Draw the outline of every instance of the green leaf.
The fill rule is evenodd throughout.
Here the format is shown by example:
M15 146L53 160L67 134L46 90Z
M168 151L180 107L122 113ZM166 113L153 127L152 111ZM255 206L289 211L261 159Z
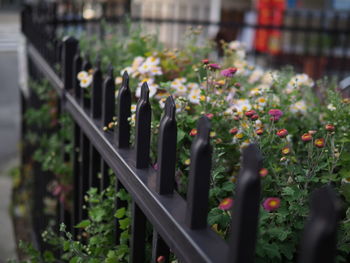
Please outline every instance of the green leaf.
M120 229L124 230L128 228L130 225L130 218L124 218L126 219L119 220Z
M177 133L177 143L178 143L182 141L186 134L183 130L179 129Z
M125 207L121 207L123 208L118 209L115 214L115 217L119 219L123 218L125 216L126 212L126 208Z
M74 227L76 228L85 228L89 226L91 222L89 221L91 220L84 220L82 221L78 224Z

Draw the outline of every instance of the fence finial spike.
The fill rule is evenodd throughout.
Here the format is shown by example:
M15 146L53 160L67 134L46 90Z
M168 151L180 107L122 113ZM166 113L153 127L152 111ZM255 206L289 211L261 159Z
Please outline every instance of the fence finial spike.
M174 100L172 96L170 96L166 99L165 106L165 112L166 116L167 116L171 119L175 119L175 117L176 105Z
M305 226L301 243L298 262L301 263L334 262L336 251L336 240L337 226L339 218L341 206L340 201L337 197L332 187L328 185L326 185L314 191L311 197L311 212L308 220Z
M101 65L101 57L99 53L96 57L96 60L95 65L97 69L100 69Z
M111 78L113 78L113 68L112 64L109 64L108 69L108 76Z
M128 87L129 83L129 76L127 71L125 70L122 77L122 86Z
M208 140L210 135L211 124L209 118L204 115L199 119L197 126L197 134L198 138L205 140Z
M142 86L141 87L141 94L140 99L144 101L148 101L149 99L149 88L147 82L143 82Z
M250 144L243 150L242 159L242 167L244 167L246 169L251 169L255 170L260 166L262 162L262 158L259 148L256 144Z

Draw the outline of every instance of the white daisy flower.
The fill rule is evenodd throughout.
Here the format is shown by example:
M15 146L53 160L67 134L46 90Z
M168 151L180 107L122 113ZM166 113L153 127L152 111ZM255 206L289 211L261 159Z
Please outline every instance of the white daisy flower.
M92 77L90 74L89 76L80 80L80 87L82 88L86 88L90 86L92 82Z
M181 95L182 95L186 94L187 90L187 87L184 85L180 85L176 87L176 94Z
M77 79L81 81L83 79L89 78L87 77L89 76L88 72L84 71L80 71L77 75Z
M303 100L299 100L301 101L298 101L290 106L290 111L293 113L300 113L305 114L307 110L307 106L305 101Z
M144 63L145 64L149 65L150 66L155 66L159 65L160 61L160 59L156 57L152 56L148 57Z
M194 104L199 104L200 102L200 91L199 93L197 92L193 92L193 91L189 94L188 99L189 101Z
M251 74L248 80L249 83L252 84L256 82L263 76L264 72L260 69L255 69Z
M131 108L131 112L135 112L137 107L137 105L136 104L132 104L130 110Z

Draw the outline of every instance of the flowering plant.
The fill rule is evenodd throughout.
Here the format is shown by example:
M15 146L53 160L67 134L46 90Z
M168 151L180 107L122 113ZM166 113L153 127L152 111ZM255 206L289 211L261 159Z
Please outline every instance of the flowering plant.
M181 51L164 49L151 37L132 36L128 41L117 41L110 46L100 43L97 48L102 55L102 66L106 64L106 58L110 59L115 67L116 85L121 83L121 73L127 71L131 76L130 86L132 90L134 103L139 95L140 86L145 82L149 84L153 115L152 122L152 166L157 167L157 154L156 141L159 122L166 97L172 95L175 99L178 125L176 182L178 192L185 197L190 161L190 145L197 132L194 125L203 113L212 121L213 164L210 193L210 208L208 224L225 239L230 229L230 207L235 205L234 198L236 179L239 170L241 149L252 143L257 143L264 157L263 168L259 171L262 182L262 192L256 262L294 262L299 236L308 213L307 202L312 190L326 183L332 183L347 205L345 213L342 217L338 241L338 262L346 262L350 249L350 149L350 124L348 120L350 112L350 101L342 98L336 90L336 84L327 80L316 83L305 74L296 74L290 69L267 71L249 64L245 57L244 45L238 42L221 43L225 54L219 64L209 58L209 44L201 47L192 38ZM81 85L88 87L92 80L87 71L82 73ZM129 120L133 127L135 123L134 113ZM318 96L314 88L318 87ZM135 111L135 104L130 110Z

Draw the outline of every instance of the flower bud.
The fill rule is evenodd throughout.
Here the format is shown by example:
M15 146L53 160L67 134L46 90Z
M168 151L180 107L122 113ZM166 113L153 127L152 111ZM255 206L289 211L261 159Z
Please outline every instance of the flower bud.
M326 124L325 127L326 130L330 132L333 132L335 130L335 126L331 124Z

